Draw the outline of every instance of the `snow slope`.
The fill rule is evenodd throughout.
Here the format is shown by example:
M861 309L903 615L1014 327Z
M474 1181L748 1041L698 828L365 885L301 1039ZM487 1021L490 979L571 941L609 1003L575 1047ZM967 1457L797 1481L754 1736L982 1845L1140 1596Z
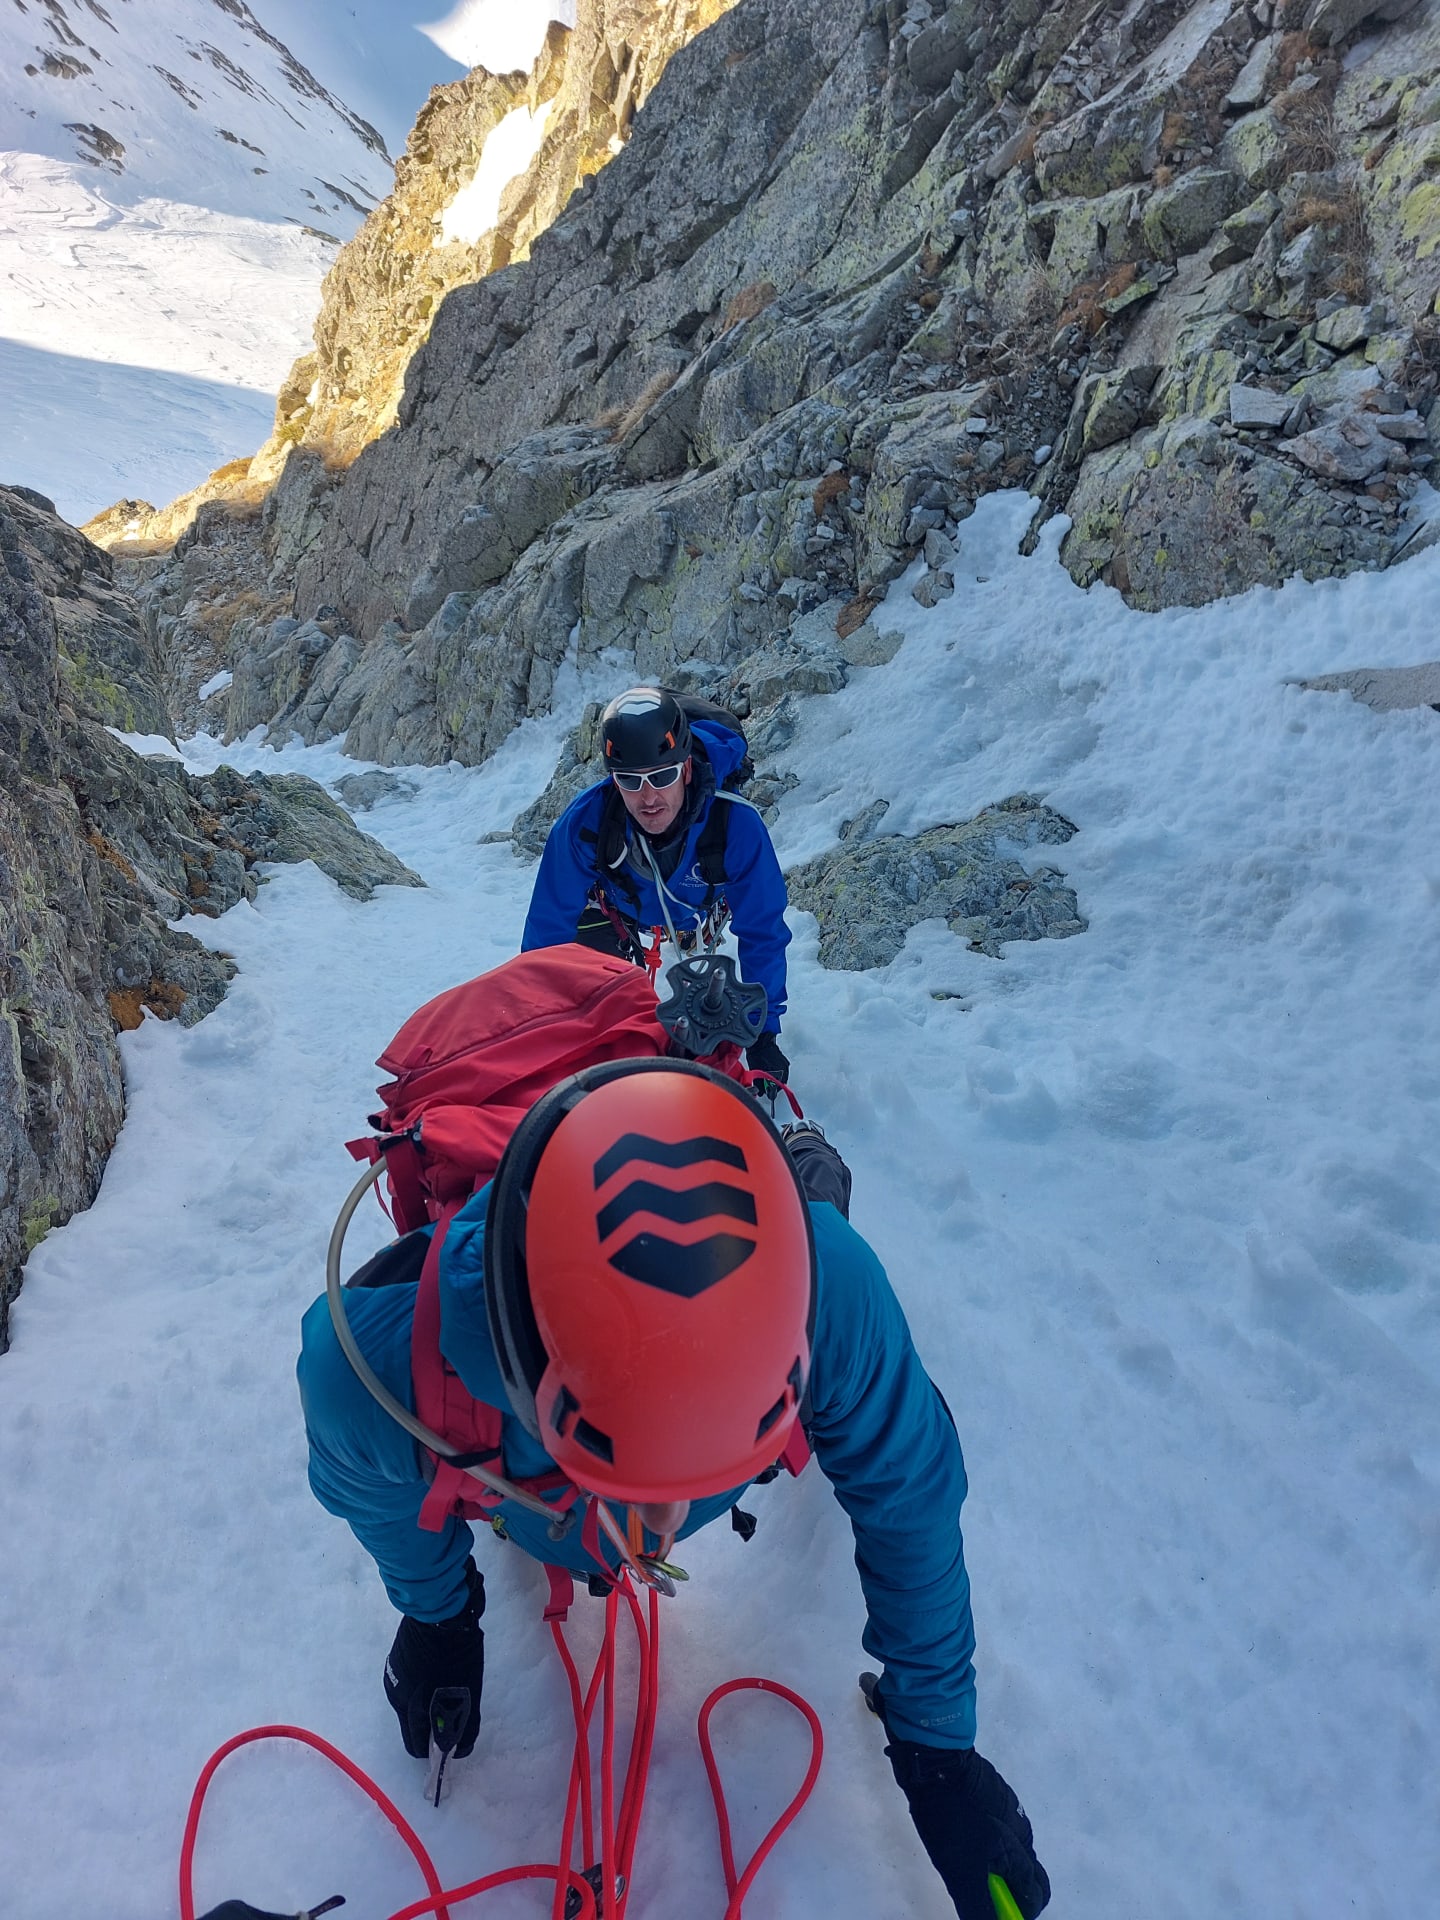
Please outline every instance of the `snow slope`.
M908 636L892 662L805 706L776 838L787 861L818 849L876 796L905 832L1029 789L1079 826L1059 855L1091 924L1081 936L977 956L935 922L915 929L890 967L862 974L821 970L814 921L796 913L787 1041L799 1094L855 1166L854 1219L885 1260L964 1439L973 1489L964 1517L979 1631L980 1743L1021 1789L1055 1884L1055 1920L1320 1920L1429 1914L1440 1869L1437 1617L1440 1390L1437 917L1440 907L1440 719L1298 690L1294 675L1423 659L1432 649L1440 549L1394 570L1147 617L1102 587L1082 594L1057 564L1058 522L1029 559L1017 553L1030 502L989 498L964 527L954 600L924 613L898 583L883 616ZM568 683L552 720L525 725L487 767L407 770L416 791L361 818L431 883L356 905L311 868L277 870L254 904L191 928L241 963L227 1003L189 1033L151 1021L124 1041L131 1111L96 1204L35 1252L0 1372L0 1778L0 1885L15 1920L148 1920L172 1911L174 1863L191 1784L210 1750L245 1725L295 1719L336 1740L402 1801L450 1881L554 1852L568 1759L564 1687L538 1618L544 1583L516 1549L478 1542L490 1592L485 1720L475 1760L442 1810L427 1812L379 1684L394 1619L369 1561L309 1496L292 1370L299 1314L321 1286L327 1231L355 1172L341 1145L371 1110L375 1055L420 1000L514 951L533 873L502 845L478 845L541 788L582 698L601 689ZM716 1680L762 1672L801 1689L822 1713L829 1745L816 1797L766 1869L749 1907L788 1920L941 1920L951 1909L922 1855L855 1687L862 1617L847 1525L815 1469L747 1498L761 1524L749 1546L717 1527L686 1546L691 1583L667 1608L661 1731L630 1911L635 1920L725 1908L693 1714ZM390 1914L420 1889L386 1824L310 1754L249 1750L221 1771L200 1836L200 1904L237 1894L282 1911L346 1890L358 1915ZM744 1852L791 1792L805 1760L800 1726L762 1698L718 1728ZM200 740L186 743L191 764L354 772L337 752ZM355 1261L385 1233L367 1210L351 1234ZM493 1897L499 1918L544 1910L535 1894ZM581 1602L578 1639L594 1646L599 1608Z
M35 487L78 523L124 496L168 502L229 460L252 454L270 432L274 395L294 359L306 350L333 252L392 183L385 143L398 153L431 84L459 77L468 64L529 65L552 8L526 0L466 10L426 27L432 0L264 0L259 15L237 0L18 0L0 13L0 480Z
M270 431L274 393L309 336L332 246L300 227L227 214L173 200L149 199L118 208L87 170L37 154L0 153L0 482L21 481L56 500L62 513L78 523L122 496L172 499L229 459L254 452Z
M0 146L95 166L111 198L121 205L202 185L203 204L216 213L339 225L346 233L389 188L390 163L380 134L340 100L239 0L25 0L0 14L0 60L7 80L0 101Z
M0 476L37 488L77 522L126 494L164 501L196 484L213 468L258 447L269 430L278 383L307 342L334 247L390 187L391 169L381 136L314 76L239 0L21 0L0 15ZM443 57L417 34L437 67Z

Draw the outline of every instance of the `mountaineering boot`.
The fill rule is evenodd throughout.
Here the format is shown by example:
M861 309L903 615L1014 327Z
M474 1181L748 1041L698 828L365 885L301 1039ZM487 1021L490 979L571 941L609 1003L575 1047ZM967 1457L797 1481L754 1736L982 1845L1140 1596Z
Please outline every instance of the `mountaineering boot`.
M852 1186L851 1172L836 1149L828 1140L819 1124L811 1120L804 1119L784 1124L780 1130L781 1138L794 1165L803 1191L809 1200L831 1203L848 1221Z
M230 1900L200 1916L200 1920L319 1920L319 1917L345 1904L344 1896L335 1895L316 1906L297 1913L284 1915L258 1909L243 1901Z

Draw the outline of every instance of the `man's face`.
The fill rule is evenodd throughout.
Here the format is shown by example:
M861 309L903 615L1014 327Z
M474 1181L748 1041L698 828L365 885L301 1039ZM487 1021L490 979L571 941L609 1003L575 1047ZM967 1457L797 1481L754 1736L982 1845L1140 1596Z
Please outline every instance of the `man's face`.
M646 833L655 837L662 837L675 821L683 807L692 772L692 761L688 757L683 766L681 779L668 787L657 789L647 781L634 793L621 791L621 797L629 814Z

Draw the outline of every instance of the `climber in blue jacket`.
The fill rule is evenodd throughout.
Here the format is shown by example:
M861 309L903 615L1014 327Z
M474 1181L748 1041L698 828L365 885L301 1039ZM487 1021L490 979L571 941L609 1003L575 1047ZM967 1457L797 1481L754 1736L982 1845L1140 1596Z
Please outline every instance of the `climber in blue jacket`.
M786 1003L787 891L768 831L756 808L726 786L748 757L744 736L713 718L690 719L674 696L658 687L636 687L612 699L600 719L606 778L580 793L552 827L542 854L521 944L522 952L574 941L635 959L640 929L667 928L682 942L707 939L722 906L728 907L745 981L763 986L769 1003L765 1028L746 1052L749 1067L779 1083L788 1079L789 1061L777 1042Z
M914 1350L903 1313L876 1256L843 1216L850 1178L834 1149L807 1123L784 1140L762 1109L730 1080L696 1064L662 1059L614 1061L573 1075L539 1100L514 1133L496 1174L444 1227L407 1234L373 1259L344 1292L351 1334L380 1383L413 1413L423 1370L445 1368L448 1392L499 1423L487 1466L504 1476L500 1491L450 1497L463 1475L424 1450L375 1398L342 1348L324 1297L305 1314L299 1376L316 1498L355 1531L402 1616L385 1669L385 1688L409 1752L426 1755L438 1690L465 1689L474 1706L456 1755L473 1749L484 1669L484 1582L473 1561L469 1514L536 1559L605 1581L623 1565L641 1580L664 1568L678 1541L731 1511L749 1481L808 1446L851 1521L868 1620L862 1644L883 1670L869 1697L889 1736L887 1751L922 1841L964 1920L994 1920L987 1876L1003 1874L1025 1920L1034 1920L1050 1897L1027 1817L999 1772L975 1751L974 1635L959 1519L967 1483L954 1421ZM585 1520L554 1539L547 1516L572 1509Z

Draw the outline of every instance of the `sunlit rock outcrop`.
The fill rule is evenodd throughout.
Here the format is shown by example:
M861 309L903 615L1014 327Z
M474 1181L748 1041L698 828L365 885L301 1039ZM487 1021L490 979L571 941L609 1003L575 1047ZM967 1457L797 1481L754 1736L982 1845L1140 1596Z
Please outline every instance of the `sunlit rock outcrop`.
M511 188L509 260L428 310L391 427L350 461L344 417L364 417L365 361L326 332L328 367L301 369L280 404L289 456L263 455L266 490L212 594L192 552L183 592L153 570L144 588L183 653L195 611L235 602L236 558L249 540L248 605L211 623L211 658L235 673L229 725L280 724L380 761L483 759L525 714L546 709L558 667L618 648L640 674L684 678L764 713L775 662L836 685L888 582L923 555L922 603L950 595L956 528L986 491L1030 487L1038 517L1071 516L1063 557L1078 581L1106 580L1143 608L1195 603L1257 583L1387 565L1417 549L1440 414L1440 218L1430 180L1440 107L1440 0L1114 0L1004 0L744 0L671 56L619 154L569 196L565 167L553 175L558 216L522 252L530 186ZM485 112L544 100L545 61L532 76L500 84ZM414 249L395 255L396 312L407 312ZM441 225L455 198L449 174L425 203Z

